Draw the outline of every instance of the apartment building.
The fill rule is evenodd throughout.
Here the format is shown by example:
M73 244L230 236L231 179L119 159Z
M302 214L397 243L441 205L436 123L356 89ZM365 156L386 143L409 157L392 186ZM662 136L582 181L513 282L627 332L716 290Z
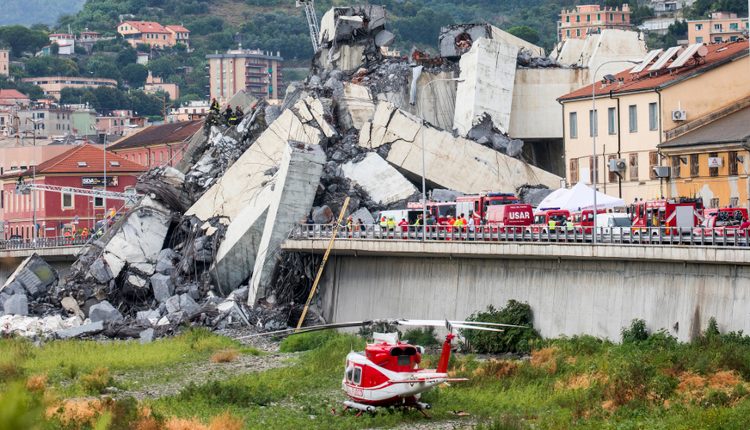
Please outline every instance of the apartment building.
M688 20L688 39L690 44L701 43L713 43L732 42L747 36L748 27L748 18L738 18L736 13L720 12L712 12L709 19L701 20Z
M164 26L157 22L145 21L125 21L117 25L117 31L129 44L135 48L140 44L148 45L152 47L162 48L175 46L177 43L181 43L189 47L189 37L190 31L186 28L180 25L170 25Z
M240 90L244 90L257 98L277 99L281 98L283 80L282 67L283 59L278 52L275 54L259 50L230 50L223 54L206 55L209 62L210 88L210 96L224 103Z
M22 78L22 81L34 85L41 87L45 95L51 96L59 100L62 89L67 88L88 88L107 87L116 88L118 84L116 80L104 78L86 77L45 76L45 77Z
M615 75L612 79L604 79L595 84L596 111L592 106L592 85L581 88L558 99L563 105L564 137L566 176L569 185L579 182L592 183L595 161L600 191L622 197L626 202L638 198L676 197L687 189L674 186L669 172L654 167L669 167L670 163L660 146L674 136L674 131L688 122L708 116L717 111L736 104L750 95L750 81L742 78L750 66L747 42L706 45L696 44L688 48L674 47L666 51L656 50L650 52L641 65L631 66ZM721 204L728 204L731 196L744 202L748 197L747 189L740 186L735 195L722 197ZM689 194L703 196L709 200L714 197L709 189L692 189ZM694 162L704 164L697 172L708 171L709 156L700 156ZM592 153L594 136L596 139L596 162Z
M605 29L616 29L627 30L631 29L631 21L630 23L631 12L628 4L623 4L622 9L618 8L614 8L602 7L598 5L578 5L573 9L562 9L560 16L560 21L558 21L558 41L563 41L569 39L585 39L588 34L596 34Z

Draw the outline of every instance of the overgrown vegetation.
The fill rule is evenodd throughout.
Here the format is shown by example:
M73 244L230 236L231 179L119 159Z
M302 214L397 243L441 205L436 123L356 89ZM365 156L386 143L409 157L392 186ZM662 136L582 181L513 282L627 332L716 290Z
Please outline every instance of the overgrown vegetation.
M620 344L587 336L533 342L530 360L497 359L480 360L472 356L454 356L450 371L457 377L467 377L470 381L439 388L423 398L432 404L433 422L465 419L467 424L478 423L481 429L657 428L672 429L744 429L750 409L750 338L741 333L721 333L714 321L694 343L681 343L664 331L651 332L638 320L622 331L627 340ZM21 371L0 384L0 428L133 428L250 429L323 428L327 429L388 428L425 422L416 412L381 413L374 416L331 415L331 409L339 410L344 397L340 390L344 358L350 350L361 350L364 341L356 336L308 334L292 349L307 349L290 366L257 373L238 374L228 379L188 385L178 395L139 403L129 398L110 400L106 397L86 397L64 390L60 380L69 385L72 374L76 380L102 366L112 369L148 369L172 367L193 360L205 361L214 352L240 347L232 341L200 331L192 331L175 338L154 343L170 353L158 355L151 345L119 342L97 349L80 342L56 342L40 348L18 340L2 340L3 362L13 362ZM49 357L53 352L66 356L66 350L79 350L80 367L72 369ZM108 348L127 354L128 365L104 351ZM462 411L468 418L458 418L453 411ZM44 372L49 372L49 382L44 381ZM436 357L427 357L425 361L434 362Z
M541 339L538 332L533 327L533 314L529 305L510 299L504 308L498 309L491 305L484 311L477 312L468 317L468 321L509 324L523 326L528 328L503 327L504 332L500 333L487 331L469 330L460 331L467 341L468 345L472 351L482 353L528 353L536 342Z

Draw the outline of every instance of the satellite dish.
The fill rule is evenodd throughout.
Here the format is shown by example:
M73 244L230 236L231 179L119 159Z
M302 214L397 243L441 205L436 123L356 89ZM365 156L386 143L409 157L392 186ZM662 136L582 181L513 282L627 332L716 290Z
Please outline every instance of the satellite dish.
M603 80L607 82L612 83L616 82L616 78L614 75L610 74L607 74L603 76Z

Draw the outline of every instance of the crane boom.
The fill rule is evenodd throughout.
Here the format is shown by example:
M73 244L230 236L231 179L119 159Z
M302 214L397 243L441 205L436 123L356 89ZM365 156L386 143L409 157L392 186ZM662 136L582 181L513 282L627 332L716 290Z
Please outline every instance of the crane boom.
M29 194L32 190L48 192L53 192L63 194L71 194L99 198L123 200L129 203L136 202L141 196L133 192L117 192L94 189L69 187L53 185L29 183L20 182L15 186L18 193L25 194Z
M310 34L312 45L315 52L317 52L320 47L319 42L319 33L320 33L317 16L314 7L314 0L296 0L296 7L304 7L305 11Z

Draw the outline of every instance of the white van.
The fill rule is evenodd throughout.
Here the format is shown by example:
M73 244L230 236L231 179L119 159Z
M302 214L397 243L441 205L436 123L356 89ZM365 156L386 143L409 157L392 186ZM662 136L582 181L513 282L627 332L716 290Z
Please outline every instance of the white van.
M629 238L632 224L630 217L627 213L605 213L596 215L596 226L599 234L605 237L612 237L621 240L625 238Z

